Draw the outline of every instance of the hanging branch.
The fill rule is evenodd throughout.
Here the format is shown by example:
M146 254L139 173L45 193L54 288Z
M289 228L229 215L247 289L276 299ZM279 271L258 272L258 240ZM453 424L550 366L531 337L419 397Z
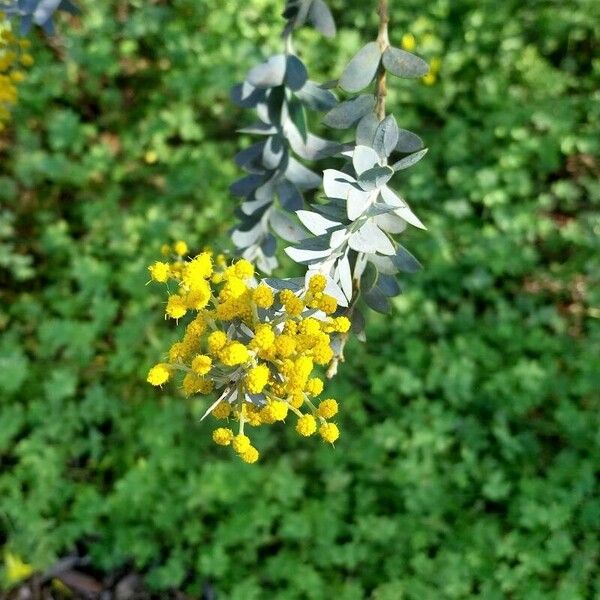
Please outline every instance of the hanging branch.
M330 169L324 172L323 186L327 202L297 213L302 223L314 235L285 250L294 261L308 266L308 276L316 272L323 273L328 277L330 293L336 297L353 322L353 332L364 339L364 319L358 304L363 302L371 309L385 313L391 310L390 298L402 292L395 275L401 271L411 273L420 269L420 263L394 238L410 225L422 229L426 228L403 198L387 185L394 174L417 163L427 152L421 139L415 133L399 128L393 115L385 116L388 74L404 78L423 77L428 71L428 64L420 57L390 45L388 34L388 0L378 0L379 28L376 40L368 43L352 58L340 77L339 86L347 92L356 93L374 83L373 94L361 94L337 105L324 117L324 123L334 128L345 129L356 126L356 144L352 150L342 153L350 160L341 171ZM342 358L347 335L338 340L337 357L329 368L328 375L333 377ZM395 153L403 155L394 160L390 160Z
M265 136L265 140L257 143L238 153L235 160L249 175L231 185L231 193L244 199L237 212L239 223L232 232L232 241L244 257L257 265L263 272L270 273L276 266L276 235L288 242L298 242L306 237L306 233L294 217L294 212L304 207L304 193L321 186L321 176L308 168L298 159L314 161L339 151L339 145L314 135L308 130L305 110L328 111L337 104L337 99L331 91L309 80L306 67L293 50L292 31L309 21L326 36L335 35L335 26L328 8L322 0L288 0L283 16L287 19L283 32L284 53L275 55L249 71L245 81L232 90L232 100L242 107L255 109L259 122L239 132Z

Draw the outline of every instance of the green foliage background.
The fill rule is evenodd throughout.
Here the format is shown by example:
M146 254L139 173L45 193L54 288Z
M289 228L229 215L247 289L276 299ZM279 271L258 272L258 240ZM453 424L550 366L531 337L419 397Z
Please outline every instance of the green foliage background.
M240 142L233 130L248 117L228 103L228 87L266 52L279 46L279 0L84 1L82 18L70 26L62 21L67 58L61 62L39 37L34 46L36 63L24 87L12 131L0 141L0 543L40 569L73 550L88 552L101 570L132 562L155 588L179 587L196 596L208 580L222 598L340 599L533 598L587 599L600 596L600 493L599 266L600 200L599 4L594 0L476 2L472 0L392 1L392 42L411 30L424 57L442 57L442 66L436 85L394 80L388 101L401 126L418 131L432 150L398 183L430 231L410 233L405 242L426 267L406 281L391 318L370 316L368 345L351 344L346 365L328 389L342 401L341 438L335 449L280 429L258 434L263 460L249 467L210 443L210 426L196 419L205 406L149 387L143 377L176 333L162 318L163 291L147 284L146 265L157 257L161 243L182 237L198 248L225 238L235 204L226 189L237 174L231 159ZM309 31L300 33L298 46L314 74L325 80L336 76L359 45L375 36L376 15L360 1L332 0L340 35L330 42Z

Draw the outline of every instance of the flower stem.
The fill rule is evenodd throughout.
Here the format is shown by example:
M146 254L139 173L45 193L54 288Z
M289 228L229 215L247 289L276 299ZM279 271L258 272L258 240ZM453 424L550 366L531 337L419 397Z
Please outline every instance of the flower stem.
M385 102L387 93L386 80L386 69L381 61L376 78L376 87L375 96L376 102L374 111L377 117L381 122L385 117ZM388 26L389 19L388 0L379 0L377 11L379 15L379 27L377 40L382 54L389 47Z

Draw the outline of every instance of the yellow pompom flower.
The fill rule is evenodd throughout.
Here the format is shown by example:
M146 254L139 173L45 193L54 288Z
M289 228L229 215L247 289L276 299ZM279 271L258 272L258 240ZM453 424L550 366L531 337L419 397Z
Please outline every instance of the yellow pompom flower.
M319 433L323 440L329 443L335 442L339 437L339 429L335 424L331 423L324 423L319 429Z
M248 393L255 394L262 392L268 381L270 374L269 368L266 365L262 364L250 369L247 374L245 380Z
M259 284L253 292L253 297L254 301L259 308L268 309L273 305L274 300L274 296L272 290L268 286L264 284Z
M311 415L305 415L300 417L297 423L296 427L296 431L302 436L307 437L313 435L316 431L317 427L315 418Z
M327 314L333 314L337 309L337 300L333 297L324 293L318 304L318 308Z
M317 411L318 415L326 419L332 418L334 416L338 413L338 402L334 399L326 399L321 401L318 407Z
M333 319L333 325L334 331L341 333L347 333L350 329L351 325L351 321L345 316L340 316Z
M231 366L242 364L248 361L250 357L248 350L243 344L237 341L234 341L229 343L220 351L219 356L224 365Z
M263 350L267 350L274 344L275 340L275 336L269 324L261 324L256 326L255 336L251 343L252 347L258 349Z
M186 314L187 310L187 304L184 298L176 294L169 296L167 304L166 311L166 315L174 319L182 318Z
M170 372L169 365L164 363L159 363L151 368L148 373L147 378L147 382L154 386L159 386L168 381L170 376Z
M169 265L166 263L157 261L152 265L148 268L152 280L161 283L165 283L169 280L170 270Z
M236 276L242 279L248 279L254 276L254 267L248 260L242 259L237 261L234 267L234 271Z
M218 419L225 419L229 417L231 413L231 406L226 402L220 402L211 412L212 416Z
M211 255L205 252L198 255L184 265L182 276L182 283L190 289L192 289L201 282L207 283L204 281L211 277L213 269Z
M197 355L192 361L191 366L192 370L196 373L200 375L204 375L208 373L211 369L212 365L212 360L210 356L204 355Z
M401 45L403 49L409 52L413 51L416 46L416 41L415 36L411 33L407 33L402 36L401 41Z
M283 334L276 337L275 342L275 348L278 355L283 358L286 358L290 356L295 352L296 348L296 342L292 336L287 334Z
M179 257L186 255L188 252L188 246L186 242L181 240L178 240L173 246L174 251Z
M325 276L321 274L315 274L310 278L309 283L309 291L313 293L320 293L324 291L327 284L327 280Z
M230 444L234 438L234 435L231 429L225 428L219 428L214 430L212 436L214 442L219 445L226 446Z
M310 378L305 387L306 393L312 396L318 396L323 390L324 385L322 380L318 378Z
M239 454L243 454L244 453L251 448L251 444L250 440L246 435L242 434L237 434L239 435L234 436L232 440L232 445L235 452Z
M208 349L210 353L215 354L219 352L226 345L228 340L227 336L224 332L220 331L213 331L208 337L207 341Z
M258 450L254 447L250 446L246 451L240 454L240 458L245 462L251 464L256 463L259 458L259 454Z

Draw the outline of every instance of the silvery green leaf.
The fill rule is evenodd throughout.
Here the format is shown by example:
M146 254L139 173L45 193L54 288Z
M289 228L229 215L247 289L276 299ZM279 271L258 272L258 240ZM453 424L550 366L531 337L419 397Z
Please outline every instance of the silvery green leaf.
M247 169L250 172L262 172L261 165L262 167L262 153L265 146L265 141L254 144L242 150L236 154L234 158L235 162L239 167Z
M297 292L303 289L305 285L305 281L304 277L298 277L294 278L281 279L271 278L267 278L263 281L270 287L278 291L288 289L294 292Z
M341 222L346 218L345 202L342 206L331 202L329 202L326 204L314 205L313 209L318 211L321 214L328 218Z
M245 134L268 135L276 134L277 130L273 125L265 123L261 121L252 125L237 130L238 133Z
M363 296L367 305L372 309L379 313L388 314L391 312L391 305L388 298L377 288L375 287L364 294Z
M301 190L305 190L317 188L321 185L321 177L294 159L290 158L288 166L285 172L286 178Z
M327 113L322 121L327 126L338 129L346 129L350 127L368 113L372 111L375 105L375 99L373 95L367 94L363 94L351 100L340 103Z
M271 56L266 62L255 66L248 72L246 80L253 86L260 89L277 87L283 84L286 73L286 56L282 54Z
M414 273L422 269L422 265L420 263L407 249L400 245L398 245L396 252L391 258L392 261L397 268L401 271L409 273Z
M389 206L381 202L375 202L370 205L365 215L367 217L376 217L380 215L388 214L393 213L395 209L393 206Z
M388 275L384 274L380 274L378 278L377 285L376 287L387 297L393 297L399 295L402 291L400 286L395 277Z
M307 80L307 71L305 66L301 60L295 55L288 55L284 80L285 85L290 89L294 91L300 90L303 87Z
M269 216L269 222L276 234L284 240L291 243L298 243L307 237L307 234L303 227L290 215L285 212L278 209L273 209Z
M379 229L372 220L367 220L359 230L351 234L348 241L349 246L354 250L367 254L379 252L380 254L389 255L394 254L395 250L393 244L385 233Z
M336 32L336 28L334 20L328 7L323 0L313 0L310 6L307 18L315 28L325 36L330 38L335 36Z
M276 238L269 232L264 238L261 244L261 249L265 255L265 256L270 257L274 256L276 249Z
M369 42L354 56L344 70L340 78L339 83L340 87L346 91L353 93L358 92L366 87L373 81L381 60L381 51L378 42Z
M360 217L369 207L375 199L377 193L350 188L348 195L348 198L346 208L348 217L350 221L354 221Z
M373 112L369 112L360 119L356 129L356 145L360 145L372 147L374 142L375 134L380 122L377 116Z
M379 157L373 149L367 146L356 146L353 152L352 161L355 170L358 176L359 176L366 171L376 166L379 166Z
M379 188L387 183L394 174L393 168L386 166L375 166L360 174L358 181L362 189L366 191L371 191Z
M314 264L329 256L331 252L329 249L325 250L307 250L295 247L287 247L285 250L286 254L294 261L301 264Z
M255 252L255 263L259 271L264 273L269 274L278 266L278 262L275 257L271 257L265 256L263 252L259 250ZM244 252L242 256L251 262L252 262L252 255L248 253Z
M331 156L339 152L342 147L340 144L323 139L308 132L306 140L303 140L293 128L289 133L288 138L292 150L299 156L307 160L316 160Z
M374 217L375 223L384 231L391 234L397 234L403 232L406 228L406 221L395 214L388 213L386 214L382 214Z
M256 198L255 193L248 197L253 199L246 200L241 206L242 212L246 215L251 215L255 213L264 207L272 202L272 196L264 195L262 197Z
M398 141L396 145L396 151L404 153L410 153L415 152L423 148L424 144L420 137L412 132L408 130L403 129L399 129L399 137Z
M307 106L313 110L318 111L325 111L330 110L337 105L337 98L332 92L321 87L311 81L307 81L303 87L299 90L296 93L297 98Z
M236 85L231 89L230 96L231 100L237 105L242 108L255 108L259 102L265 101L265 94L264 90L260 90L255 88L246 82Z
M392 47L388 47L383 54L383 64L387 71L398 77L407 78L416 78L421 77L427 74L429 70L428 64L421 58L411 53L401 49Z
M263 217L265 213L269 208L269 203L267 203L261 207L257 208L253 213L249 214L243 213L240 206L236 211L239 221L236 228L243 232L248 231L254 227Z
M339 229L331 232L329 244L330 249L336 249L346 243L347 239L350 235L347 229Z
M318 251L325 250L329 250L329 234L312 237L308 237L303 240L296 245L297 248L305 250Z
M327 283L324 292L329 295L333 296L337 301L339 305L344 307L348 305L347 299L344 293L337 283L330 277L327 277Z
M388 157L395 148L399 138L399 128L393 115L388 115L384 120L380 122L375 133L372 147L382 159Z
M262 161L265 168L272 170L278 167L284 159L286 148L283 138L278 135L276 135L269 138L263 148L262 157Z
M303 207L303 199L301 194L295 185L289 181L285 180L277 184L276 189L282 207L288 211L293 212Z
M276 124L280 123L282 119L282 112L286 102L285 89L283 86L279 86L270 90L266 99L267 114L266 117L259 112L257 106L257 113L262 120Z
M245 393L245 400L257 406L262 406L266 404L266 397L263 393L257 394L253 394Z
M347 254L337 262L337 278L346 297L349 301L352 299L353 293L353 285L350 265Z
M403 158L392 165L392 168L396 171L402 170L410 167L419 161L427 153L428 149L426 148L419 151L409 155Z
M256 189L265 180L264 176L255 174L251 174L240 179L234 182L229 188L232 195L240 197L247 195Z
M351 176L335 169L326 169L323 174L323 186L325 194L328 198L332 198L347 199L351 188L354 187L355 179Z
M303 225L314 235L321 235L326 234L328 230L340 225L339 222L329 220L315 212L307 210L298 210L296 213Z
M273 196L273 187L275 179L275 175L265 182L254 191L254 197L259 200L267 199L271 200Z
M388 205L397 207L393 212L410 224L418 228L426 230L426 228L418 218L412 211L405 201L396 195L388 186L384 186L380 191L383 201Z
M365 269L360 277L360 289L364 291L368 291L374 287L377 281L379 274L378 270L373 262L369 261L366 265Z
M370 254L368 259L375 267L379 273L394 275L398 273L398 270L393 263L391 259L393 257Z
M360 341L366 341L365 330L365 320L363 315L361 311L356 308L352 311L351 320L351 330L353 334L357 336Z
M254 244L264 235L265 231L264 226L260 220L253 228L247 231L241 231L240 229L236 229L232 232L231 237L232 241L237 248L245 248Z

